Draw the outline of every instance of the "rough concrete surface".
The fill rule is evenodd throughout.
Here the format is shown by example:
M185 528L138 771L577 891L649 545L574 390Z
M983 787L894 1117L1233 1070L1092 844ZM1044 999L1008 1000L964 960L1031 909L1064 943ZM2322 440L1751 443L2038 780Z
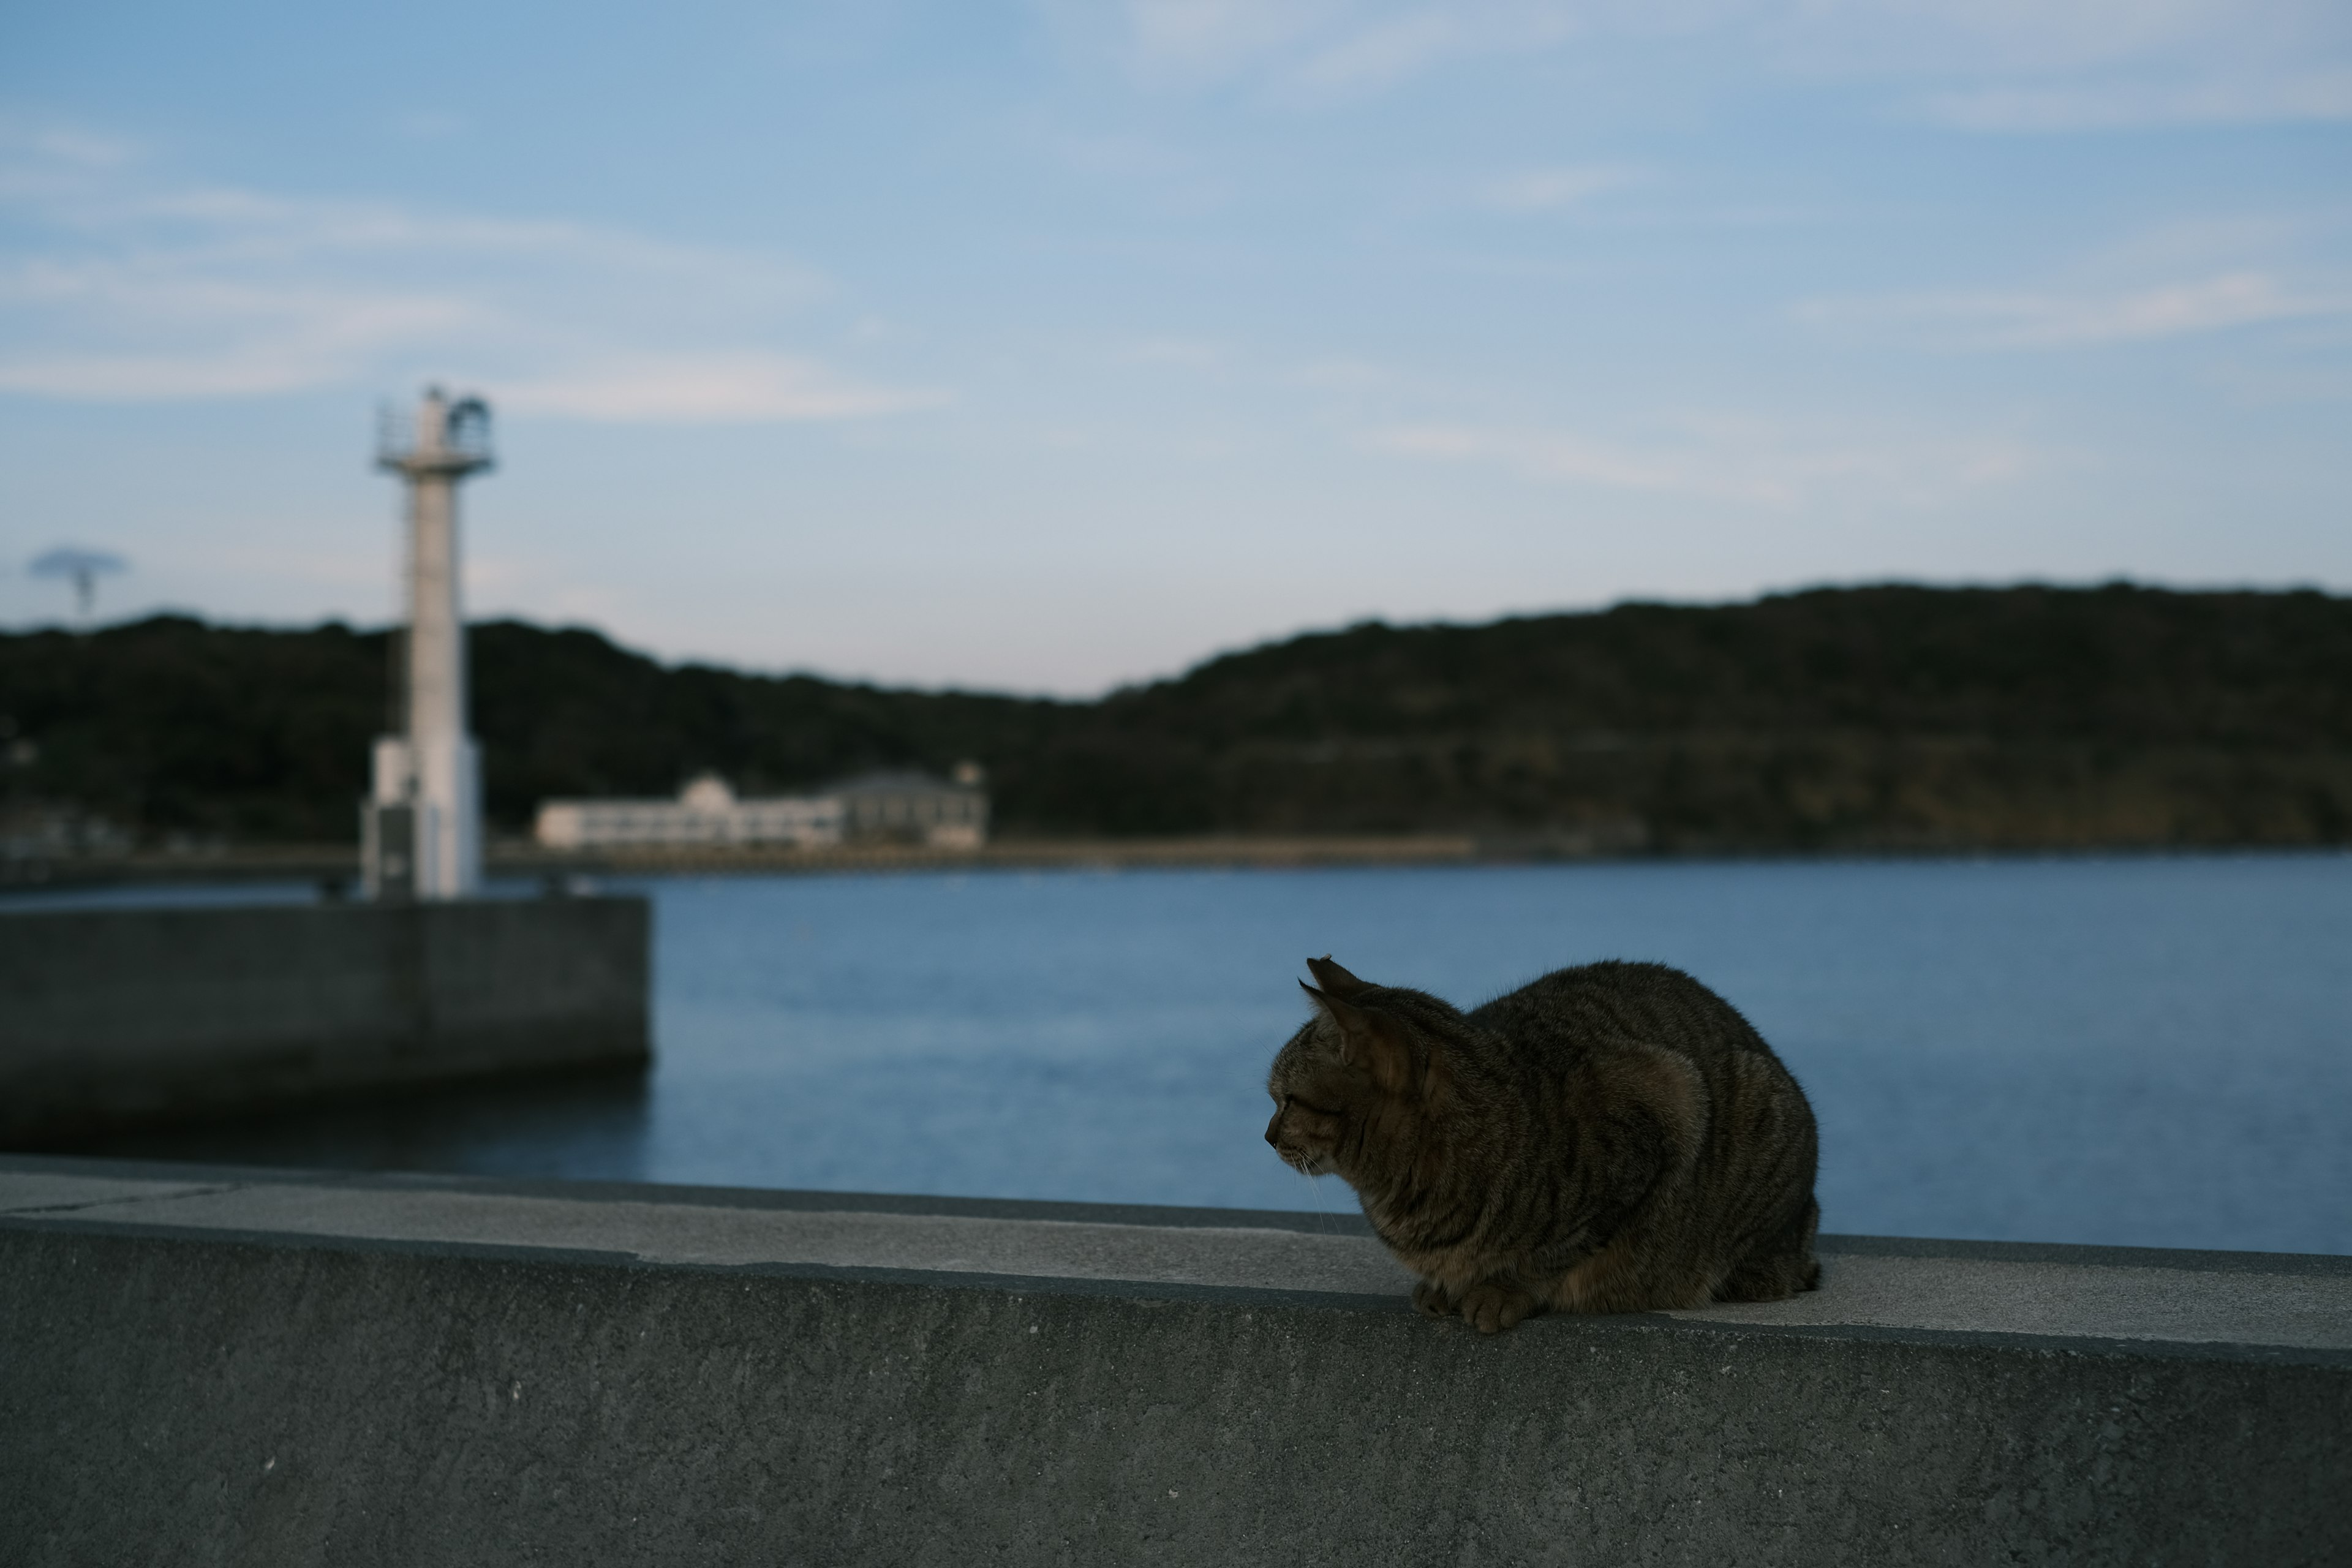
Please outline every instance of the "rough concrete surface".
M63 1141L109 1128L216 1114L390 1085L413 1085L529 1070L642 1062L648 1057L649 911L641 898L479 900L404 905L347 904L0 912L0 1138L15 1143Z
M842 1196L824 1208L681 1202L654 1187L626 1196L520 1191L496 1185L399 1184L279 1173L211 1180L132 1179L108 1168L0 1169L0 1214L61 1215L180 1227L378 1241L441 1242L617 1253L644 1263L719 1265L788 1264L1401 1296L1412 1279L1356 1218L1283 1215L1286 1226L1155 1223L1150 1216L1037 1217L1013 1204L1001 1215L872 1212ZM1825 1289L1780 1303L1724 1305L1662 1316L1694 1321L1927 1330L2352 1350L2352 1263L2334 1273L2242 1258L2232 1268L2183 1267L2200 1254L2112 1256L2098 1249L2064 1249L2063 1258L1847 1252L1828 1237Z
M1832 1240L1825 1290L1783 1308L1534 1321L1493 1341L1411 1313L1400 1273L1356 1227L1322 1217L309 1174L16 1157L0 1159L0 1563L2325 1563L2352 1561L2343 1496L2352 1477L2352 1259Z

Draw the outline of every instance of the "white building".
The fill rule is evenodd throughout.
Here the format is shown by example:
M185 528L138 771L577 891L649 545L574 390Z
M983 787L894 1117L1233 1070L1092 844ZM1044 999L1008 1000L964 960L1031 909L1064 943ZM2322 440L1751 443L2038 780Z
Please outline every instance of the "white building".
M771 845L819 847L842 842L846 811L838 796L739 798L718 775L706 773L691 781L676 799L553 800L541 805L534 834L543 847L570 849L633 847L712 847Z
M721 778L707 773L691 781L676 799L548 800L537 814L536 838L544 847L562 849L779 845L820 848L847 842L892 842L943 848L978 848L985 842L990 804L976 766L964 764L952 783L915 773L886 773L859 776L816 795L739 798Z

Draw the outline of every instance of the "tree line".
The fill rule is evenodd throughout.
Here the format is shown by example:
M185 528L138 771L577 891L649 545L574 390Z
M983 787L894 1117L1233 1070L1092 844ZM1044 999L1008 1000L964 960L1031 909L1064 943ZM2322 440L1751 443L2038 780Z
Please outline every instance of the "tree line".
M2098 588L1825 588L1708 607L1641 604L1465 626L1356 625L1215 658L1180 676L1082 702L912 689L656 661L586 629L491 621L470 629L475 711L493 829L522 833L544 797L667 795L697 771L718 770L745 793L793 791L874 767L987 766L1001 834L1045 836L1463 832L1529 853L2343 844L2352 837L2352 600L2313 591L2185 593L2115 584ZM16 809L60 805L108 818L143 837L322 842L352 838L372 738L386 727L388 635L341 626L268 631L160 616L84 633L48 630L0 636L0 785Z

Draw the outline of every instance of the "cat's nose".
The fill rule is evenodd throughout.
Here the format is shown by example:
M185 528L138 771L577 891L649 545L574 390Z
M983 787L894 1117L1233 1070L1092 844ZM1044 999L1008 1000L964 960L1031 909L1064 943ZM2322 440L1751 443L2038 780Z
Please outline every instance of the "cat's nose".
M1282 1112L1278 1110L1270 1120L1265 1131L1265 1139L1269 1144L1278 1150L1280 1146L1278 1132L1283 1118Z

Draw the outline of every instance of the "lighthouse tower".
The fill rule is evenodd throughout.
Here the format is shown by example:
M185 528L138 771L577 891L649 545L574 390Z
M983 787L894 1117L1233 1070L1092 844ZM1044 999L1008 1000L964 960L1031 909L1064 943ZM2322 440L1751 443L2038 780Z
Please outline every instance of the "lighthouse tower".
M371 795L362 811L363 878L370 896L387 900L457 899L476 891L480 867L480 790L478 752L467 730L467 679L460 592L457 492L461 479L491 468L488 406L477 397L450 401L436 387L426 391L412 417L386 412L379 446L378 467L403 476L407 486L406 635L394 647L393 721L400 731L377 740Z

